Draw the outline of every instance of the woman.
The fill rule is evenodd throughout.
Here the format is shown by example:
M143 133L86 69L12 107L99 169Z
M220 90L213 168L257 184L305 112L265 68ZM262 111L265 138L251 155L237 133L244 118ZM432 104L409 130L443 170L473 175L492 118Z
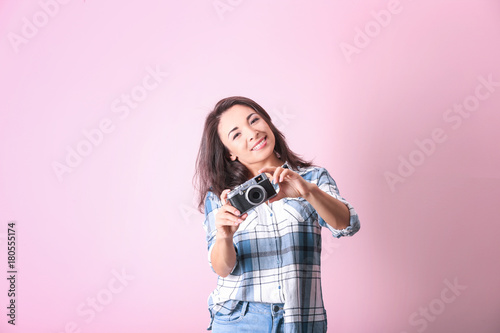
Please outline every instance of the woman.
M218 277L217 287L211 294L208 301L211 320L209 328L216 332L326 332L327 327L326 314L322 299L320 270L321 238L321 227L327 227L335 237L350 236L357 232L360 226L358 217L352 206L340 196L335 182L326 170L302 159L289 149L284 136L272 123L269 115L263 108L251 99L237 96L226 98L218 102L212 112L207 116L197 160L196 174L197 188L200 194L199 207L205 215L204 227L207 234L209 263ZM228 192L261 173L266 173L278 193L275 197L243 214L229 203Z

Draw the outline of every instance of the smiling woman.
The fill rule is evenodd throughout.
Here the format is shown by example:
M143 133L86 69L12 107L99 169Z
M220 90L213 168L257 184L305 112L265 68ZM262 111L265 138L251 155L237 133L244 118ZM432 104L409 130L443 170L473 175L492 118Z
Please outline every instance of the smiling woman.
M243 105L234 105L220 120L218 128L218 132L222 142L228 150L231 161L238 161L247 166L253 176L257 176L257 170L268 164L279 166L283 164L273 152L275 143L275 137L272 130L268 125L256 111L250 107ZM230 129L233 125L237 125L231 129Z
M334 237L350 236L356 233L360 227L358 216L351 205L340 195L335 182L327 170L302 159L289 148L282 133L274 126L268 113L253 100L239 96L222 99L207 116L197 160L195 179L199 195L199 209L205 213L204 227L207 235L209 262L214 272L219 276L217 286L210 296L208 302L211 318L209 328L216 332L232 332L240 330L255 332L326 332L327 324L321 289L321 227L328 227ZM228 193L237 186L261 174L267 172L278 194L265 203L255 204L251 210L242 215L228 200Z

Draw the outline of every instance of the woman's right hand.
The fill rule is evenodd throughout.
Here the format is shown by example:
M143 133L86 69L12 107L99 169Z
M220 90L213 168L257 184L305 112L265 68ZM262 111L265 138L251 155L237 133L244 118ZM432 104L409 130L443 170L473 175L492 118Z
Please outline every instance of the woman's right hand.
M231 239L241 223L247 218L248 214L246 213L239 217L240 212L227 201L227 195L232 190L226 189L221 194L220 198L222 203L222 207L218 211L215 218L215 226L217 230L217 238Z

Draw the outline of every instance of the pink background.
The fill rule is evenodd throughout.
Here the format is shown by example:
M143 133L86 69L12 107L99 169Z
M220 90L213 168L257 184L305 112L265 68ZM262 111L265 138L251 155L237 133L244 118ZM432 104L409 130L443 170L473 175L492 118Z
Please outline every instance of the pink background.
M500 2L492 0L474 1L336 1L134 1L24 1L4 0L0 2L0 125L0 332L204 332L209 320L206 301L217 280L208 265L202 214L195 211L194 191L191 182L205 115L220 98L236 94L253 98L270 112L276 124L284 131L293 150L330 170L343 196L353 204L360 217L362 230L351 239L323 238L323 292L329 320L329 332L473 332L496 333L500 331L499 231L500 163L498 130L500 121L500 86L478 87L482 100L475 98L480 76L500 83ZM17 268L16 327L7 324L7 222L16 221ZM89 154L59 180L52 166L54 162L64 164L69 150L79 146ZM97 129L103 120L114 130L95 139L98 144L86 147L84 131ZM133 93L141 99L127 115L122 96ZM463 117L447 110L463 102L475 109ZM147 76L154 68L163 73L157 83ZM441 142L430 143L435 128L441 129ZM399 174L400 180L391 186L386 173ZM416 165L410 171L399 165L411 159ZM151 91L140 88L145 77ZM355 53L344 54L347 43ZM122 283L114 276L125 273ZM459 284L453 292L447 284ZM428 144L421 149L415 141Z

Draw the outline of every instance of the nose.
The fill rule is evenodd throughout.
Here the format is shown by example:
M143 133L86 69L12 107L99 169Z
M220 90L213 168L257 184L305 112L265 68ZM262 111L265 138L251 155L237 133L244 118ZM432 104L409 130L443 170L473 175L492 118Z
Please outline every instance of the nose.
M253 129L248 133L250 133L249 136L249 140L252 141L256 139L259 133L259 131L257 130L253 130Z

